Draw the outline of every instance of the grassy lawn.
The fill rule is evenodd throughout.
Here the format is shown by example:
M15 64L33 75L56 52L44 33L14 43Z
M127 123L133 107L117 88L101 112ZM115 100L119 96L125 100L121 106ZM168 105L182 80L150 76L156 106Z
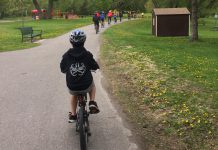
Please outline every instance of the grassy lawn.
M88 18L83 18L71 20L62 19L42 20L37 21L25 19L24 26L30 26L34 28L32 29L42 29L43 33L42 37L45 39L46 38L51 38L65 33L68 32L73 29L86 25L91 24L92 22L90 17L86 17ZM22 22L15 19L14 18L13 22L0 22L0 52L7 51L22 49L33 47L39 45L35 43L31 43L29 39L28 41L22 43L21 40L21 35L20 30L17 29L22 26Z
M199 25L199 32L200 40L197 42L190 42L190 37L154 37L151 33L151 21L146 19L136 20L115 26L105 32L103 36L104 37L101 54L101 61L104 72L109 79L113 94L117 96L120 101L124 106L124 110L128 113L130 118L138 125L139 132L143 133L146 141L153 144L150 148L163 149L217 149L217 128L218 122L217 118L218 102L218 32L210 31L215 22L210 19L205 19L206 25Z

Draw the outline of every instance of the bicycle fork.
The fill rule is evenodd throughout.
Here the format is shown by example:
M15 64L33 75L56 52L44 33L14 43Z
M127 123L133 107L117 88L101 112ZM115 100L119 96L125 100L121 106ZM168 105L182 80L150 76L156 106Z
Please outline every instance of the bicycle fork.
M87 110L84 114L84 118L85 128L85 132L87 132L87 135L90 136L91 136L90 128L89 123L88 117L89 115L87 112Z

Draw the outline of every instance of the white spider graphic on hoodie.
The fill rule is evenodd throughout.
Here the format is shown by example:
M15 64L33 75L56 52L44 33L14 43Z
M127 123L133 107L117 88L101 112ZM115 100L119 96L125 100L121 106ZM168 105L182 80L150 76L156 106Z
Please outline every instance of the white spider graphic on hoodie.
M77 64L72 64L70 68L70 72L72 76L83 76L84 72L85 74L86 68L84 64L85 63L75 63Z

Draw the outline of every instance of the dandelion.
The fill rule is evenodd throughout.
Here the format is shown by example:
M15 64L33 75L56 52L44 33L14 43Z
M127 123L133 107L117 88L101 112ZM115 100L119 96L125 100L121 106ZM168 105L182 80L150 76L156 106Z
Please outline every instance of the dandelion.
M199 118L198 123L200 123L201 122Z
M188 112L190 110L187 108L183 111Z
M204 116L207 117L208 117L208 113L204 113Z

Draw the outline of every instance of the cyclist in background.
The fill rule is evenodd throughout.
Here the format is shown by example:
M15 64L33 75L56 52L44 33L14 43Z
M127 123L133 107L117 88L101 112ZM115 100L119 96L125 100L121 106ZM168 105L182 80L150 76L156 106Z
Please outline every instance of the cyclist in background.
M97 33L99 30L99 26L100 14L97 12L96 11L93 17L93 20L95 28L95 30L97 26Z
M104 25L105 15L103 10L100 15L101 27L104 28Z
M113 15L111 10L110 10L107 15L108 17L108 26L111 22L111 19Z
M70 38L70 42L74 48L70 48L62 57L61 63L60 64L61 72L66 74L66 83L69 90L69 92L72 96L71 97L71 112L69 112L69 123L75 122L77 119L76 111L77 105L77 95L81 93L89 93L90 101L89 100L89 105L90 113L93 114L98 113L99 111L97 104L94 100L95 100L96 89L91 71L91 70L95 70L99 69L99 66L93 57L92 53L87 50L84 48L84 44L86 40L86 35L83 31L79 30L76 30L71 33Z
M118 23L117 22L117 16L115 12L113 16L114 18L114 24Z

